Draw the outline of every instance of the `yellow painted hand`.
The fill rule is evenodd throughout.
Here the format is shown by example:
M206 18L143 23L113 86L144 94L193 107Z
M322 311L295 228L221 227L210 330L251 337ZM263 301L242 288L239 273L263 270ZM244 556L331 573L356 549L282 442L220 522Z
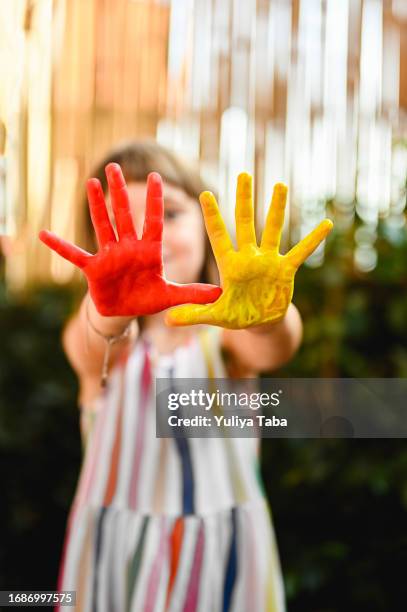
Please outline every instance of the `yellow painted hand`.
M223 292L216 302L206 305L184 305L171 309L166 315L166 324L173 325L209 324L234 329L240 329L278 321L283 318L292 299L295 273L299 267L329 233L334 225L329 219L323 220L310 234L303 239L285 255L279 254L279 249L286 203L287 187L280 183L275 185L260 246L256 242L252 193L252 177L244 172L238 176L235 214L236 218L237 250L235 250L219 210L215 197L209 192L203 192L200 197L206 227L219 270Z

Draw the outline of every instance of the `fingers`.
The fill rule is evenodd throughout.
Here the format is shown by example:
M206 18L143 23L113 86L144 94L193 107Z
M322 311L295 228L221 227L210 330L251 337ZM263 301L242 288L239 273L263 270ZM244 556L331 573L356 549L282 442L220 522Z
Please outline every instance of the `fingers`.
M252 192L252 177L246 173L241 173L238 177L237 185L235 219L236 217L236 232L238 249L240 249L245 245L252 244L256 245L256 239L254 221L254 214Z
M163 203L162 182L160 175L154 172L149 174L147 182L146 210L143 232L143 239L160 242L162 241L164 205Z
M165 323L170 326L180 326L200 324L213 324L213 308L209 305L185 305L183 306L179 306L168 311L165 315Z
M332 230L333 224L331 220L325 219L309 234L296 245L285 255L285 259L291 263L297 269L313 252Z
M261 243L261 247L269 249L278 252L280 244L282 231L284 222L284 218L287 196L287 187L282 183L277 183L274 187L271 205L269 208L263 233Z
M100 182L96 179L90 179L87 183L87 192L91 217L97 238L100 249L101 248L110 242L116 242L116 238L110 221L102 188Z
M82 269L89 261L92 258L91 254L72 244L60 238L53 233L43 229L39 234L40 240L50 248L75 265Z
M200 201L203 213L208 236L216 259L218 260L229 251L233 249L233 245L222 217L219 210L218 205L214 196L211 192L207 191L200 194Z
M132 218L128 193L127 188L120 166L116 163L111 163L106 166L106 174L114 212L119 239L127 237L137 238Z
M212 305L220 296L222 292L221 288L216 286L200 283L195 283L187 285L178 285L174 283L168 283L168 288L170 292L170 305L184 304L165 313L165 321L168 325L175 326L199 324L209 324L214 321L214 310Z

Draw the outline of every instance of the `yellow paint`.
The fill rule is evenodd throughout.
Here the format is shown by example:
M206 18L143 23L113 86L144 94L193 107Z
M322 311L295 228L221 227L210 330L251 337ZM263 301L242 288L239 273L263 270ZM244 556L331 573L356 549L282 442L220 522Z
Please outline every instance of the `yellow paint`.
M281 255L279 251L287 194L287 187L279 182L275 186L260 245L256 241L252 192L252 177L245 172L238 176L236 200L236 222L237 250L234 248L213 193L203 192L200 197L206 227L219 270L223 293L217 301L208 305L184 305L171 309L166 316L166 323L174 326L198 324L207 324L234 329L240 329L267 323L277 322L284 317L292 298L294 286L294 277L298 268L326 237L334 226L329 219L323 220L316 228L285 255Z

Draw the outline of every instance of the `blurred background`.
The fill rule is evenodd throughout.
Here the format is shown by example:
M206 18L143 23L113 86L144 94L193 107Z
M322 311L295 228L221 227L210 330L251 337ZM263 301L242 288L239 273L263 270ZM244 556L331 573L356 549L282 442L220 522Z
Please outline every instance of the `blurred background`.
M81 245L84 228L80 226L84 182L95 163L114 145L133 138L152 138L199 163L204 178L218 190L221 209L233 232L235 177L244 170L254 173L257 227L262 228L274 181L286 181L290 188L284 235L284 251L327 215L335 221L335 232L298 273L294 299L304 319L304 342L294 361L273 376L314 377L407 377L407 241L406 216L407 158L407 1L401 0L20 0L0 3L0 258L0 475L2 486L0 509L0 589L54 588L67 515L81 462L75 378L59 346L62 326L84 292L84 284L69 265L40 244L36 235L43 226ZM266 440L263 445L262 470L274 517L286 586L289 612L389 611L403 609L407 594L407 446L404 440Z

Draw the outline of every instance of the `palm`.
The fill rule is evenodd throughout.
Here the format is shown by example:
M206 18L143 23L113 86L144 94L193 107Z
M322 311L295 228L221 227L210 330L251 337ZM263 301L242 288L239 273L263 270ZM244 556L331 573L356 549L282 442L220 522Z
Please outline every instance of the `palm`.
M160 175L153 173L148 176L146 214L142 239L137 239L130 210L127 189L120 168L117 164L110 164L106 169L117 228L117 239L110 221L100 183L95 178L88 181L88 195L91 215L99 243L99 252L93 255L61 239L50 232L42 231L39 236L43 242L62 256L81 268L87 279L91 296L99 312L106 316L138 316L155 313L174 305L188 302L202 304L215 300L221 292L220 288L203 284L180 285L166 281L163 274L162 251L163 207L162 187Z
M88 282L90 292L98 310L106 315L112 314L117 311L116 304L126 305L127 313L136 313L149 314L167 308L170 304L166 290L166 282L163 276L161 261L161 243L150 243L146 241L125 239L116 243L112 243L106 248L97 253L84 269Z
M295 273L303 261L309 256L332 229L332 223L327 218L312 232L284 256L279 253L279 248L283 223L287 189L282 183L275 186L272 203L269 210L260 246L256 242L251 183L251 176L242 173L238 179L236 206L236 229L238 250L234 248L220 213L214 196L207 191L200 196L207 229L218 266L222 283L223 293L217 301L207 306L184 306L173 309L167 315L166 321L172 325L207 323L233 329L240 329L266 323L276 322L284 317L293 295Z
M276 321L284 316L292 297L293 289L294 272L288 269L282 256L274 254L268 250L252 245L243 247L239 252L232 251L225 256L224 260L220 262L220 273L223 280L223 293L211 310L223 322L222 326L239 329L268 322Z

